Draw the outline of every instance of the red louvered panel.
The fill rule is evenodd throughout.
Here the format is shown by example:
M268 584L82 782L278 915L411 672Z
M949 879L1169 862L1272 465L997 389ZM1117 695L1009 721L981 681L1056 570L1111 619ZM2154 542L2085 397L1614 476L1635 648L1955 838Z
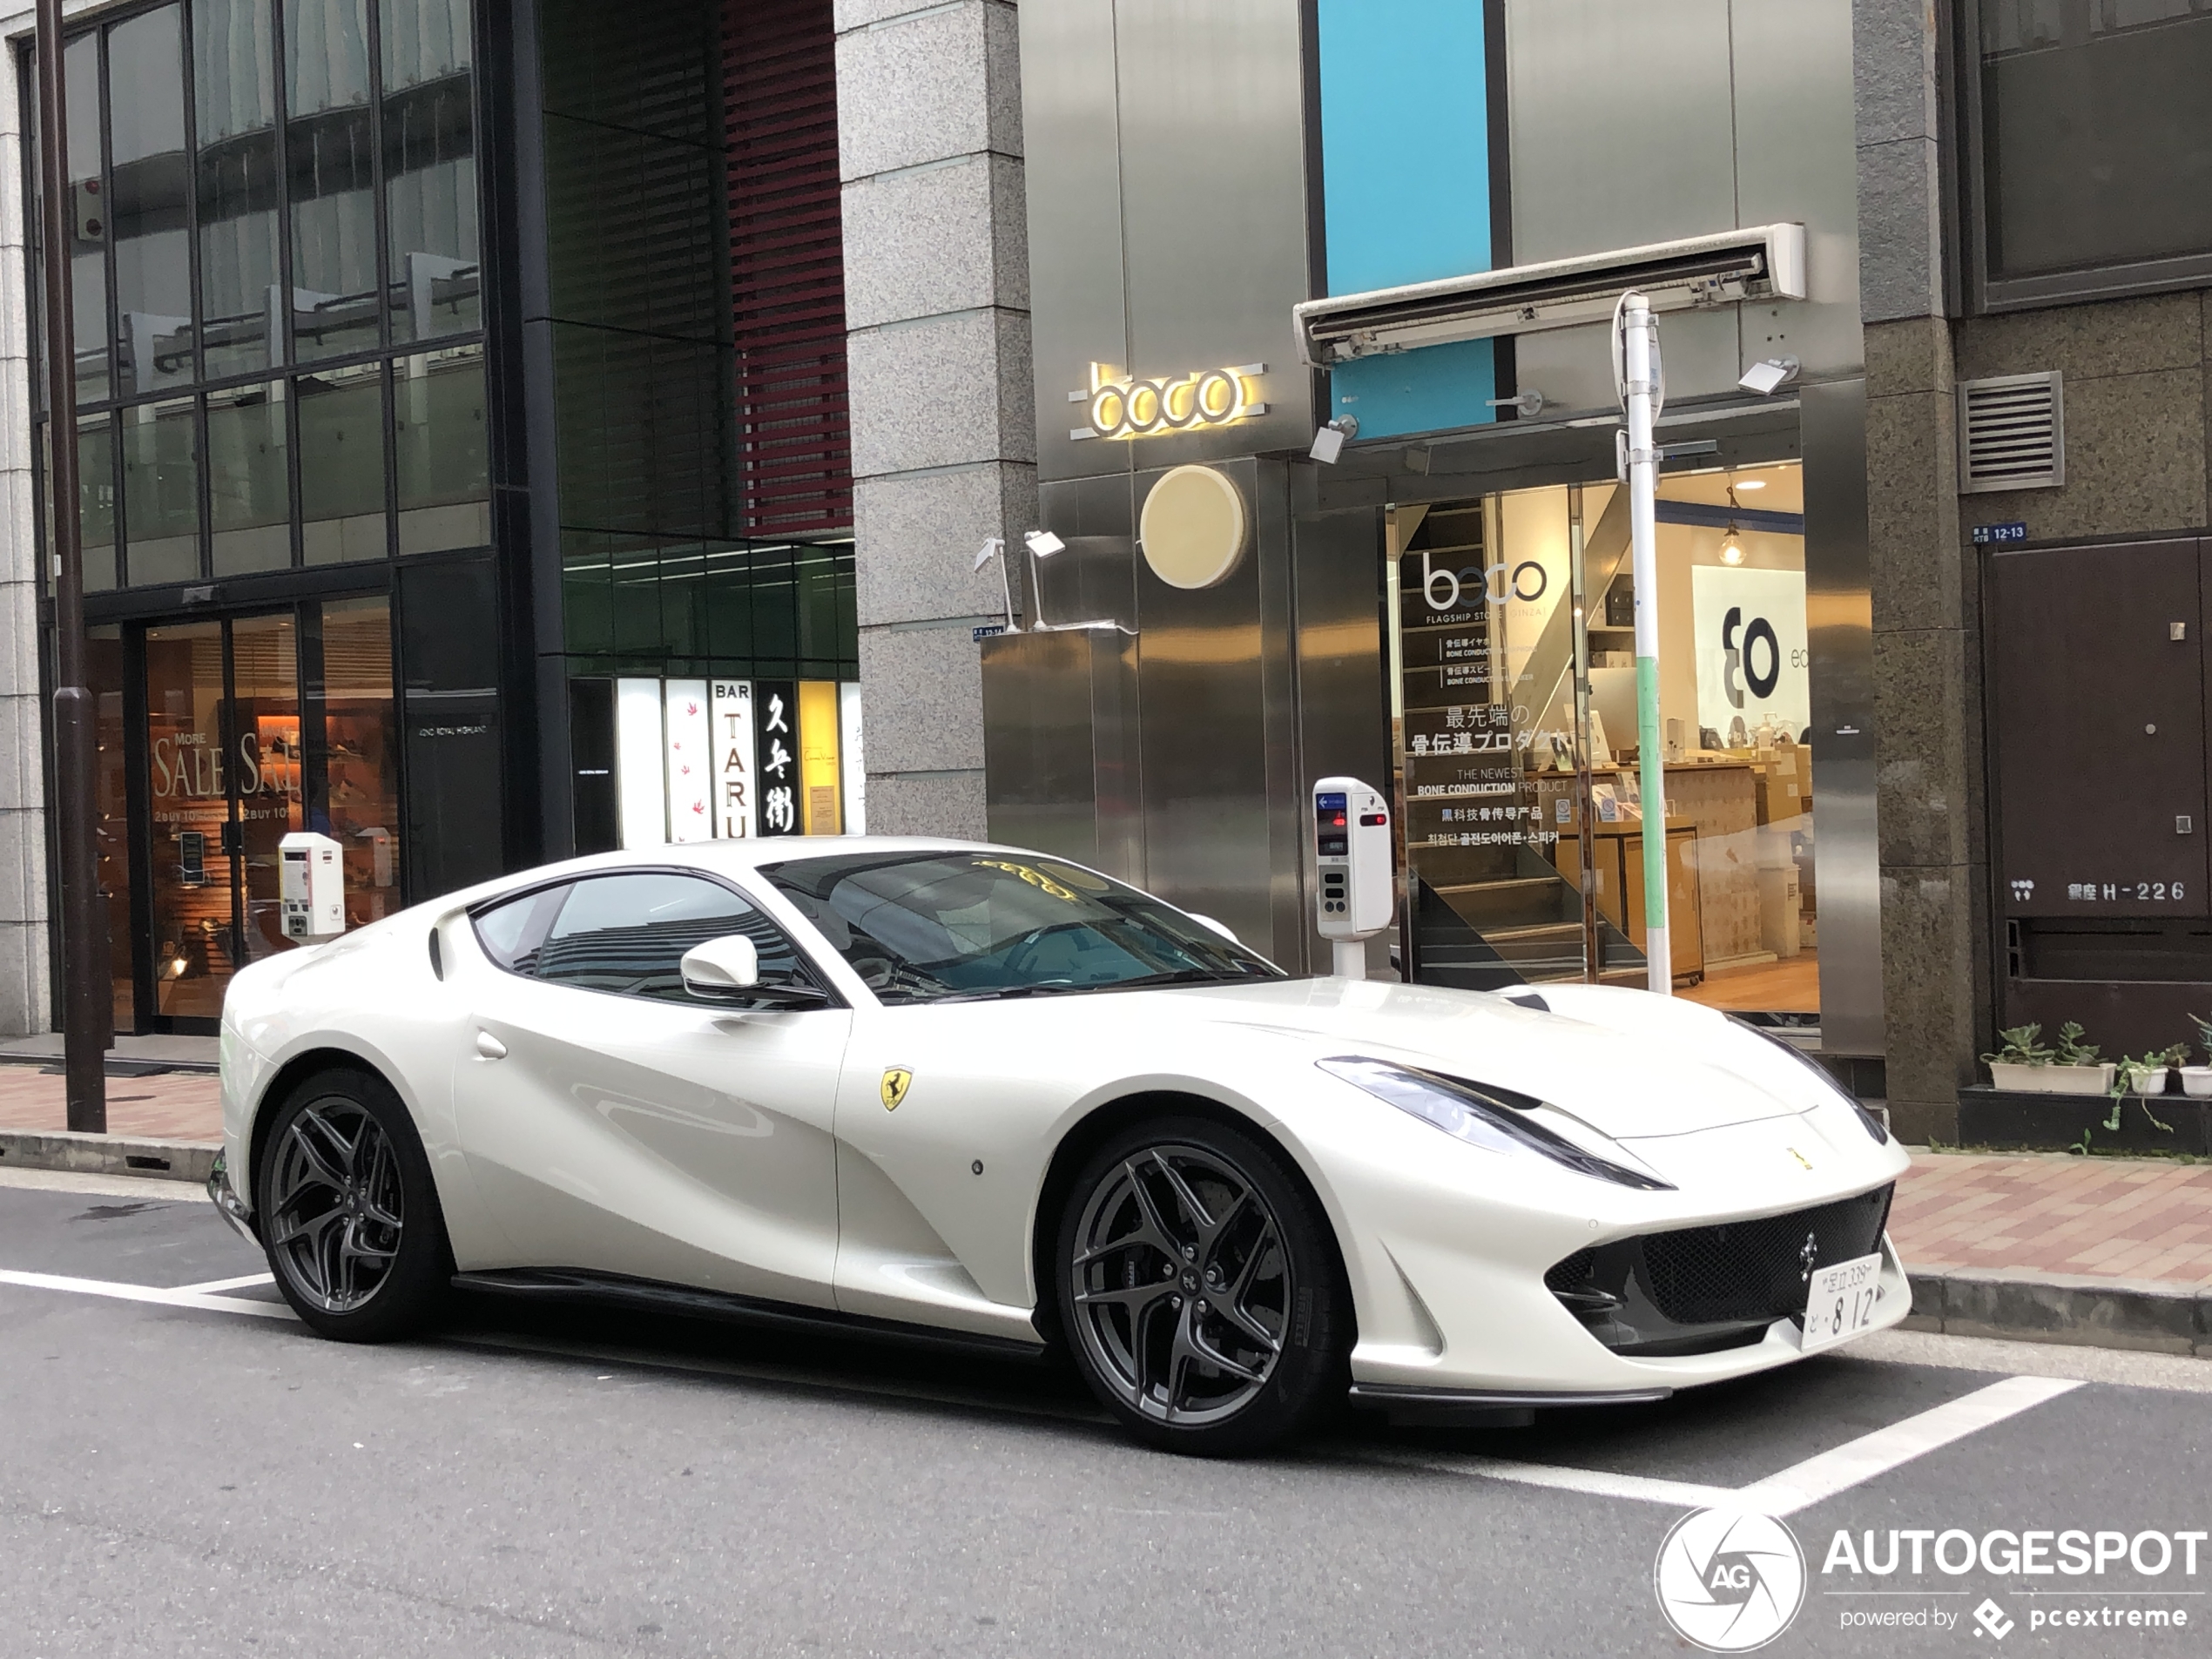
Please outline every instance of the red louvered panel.
M852 482L832 0L725 0L723 36L742 523L747 536L775 536L849 529L852 523Z

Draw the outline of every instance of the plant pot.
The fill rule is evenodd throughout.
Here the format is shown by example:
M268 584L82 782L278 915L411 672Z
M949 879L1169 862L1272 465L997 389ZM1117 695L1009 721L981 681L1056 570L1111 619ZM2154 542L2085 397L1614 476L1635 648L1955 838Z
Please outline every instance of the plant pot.
M2140 1096L2162 1096L2168 1090L2169 1068L2161 1067L2149 1069L2128 1068L2126 1074L2126 1089L2129 1094Z
M2116 1062L2090 1066L2053 1066L2032 1069L2041 1072L2041 1081L2028 1086L2052 1094L2086 1096L2108 1095L2111 1090L2117 1070Z
M2212 1065L2201 1066L2186 1066L2179 1068L2183 1094L2195 1097L2212 1097Z
M2030 1092L2048 1092L2043 1080L2051 1069L2046 1066L1991 1060L1988 1063L1993 1086L2000 1089Z

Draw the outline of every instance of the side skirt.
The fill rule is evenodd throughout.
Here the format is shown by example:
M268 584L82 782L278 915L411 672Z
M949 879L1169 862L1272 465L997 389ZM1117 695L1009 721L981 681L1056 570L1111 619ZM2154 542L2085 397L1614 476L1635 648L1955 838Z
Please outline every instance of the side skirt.
M817 1335L887 1342L1030 1364L1042 1363L1049 1353L1045 1345L951 1331L581 1269L510 1269L454 1274L451 1282L455 1289L536 1302L574 1302Z

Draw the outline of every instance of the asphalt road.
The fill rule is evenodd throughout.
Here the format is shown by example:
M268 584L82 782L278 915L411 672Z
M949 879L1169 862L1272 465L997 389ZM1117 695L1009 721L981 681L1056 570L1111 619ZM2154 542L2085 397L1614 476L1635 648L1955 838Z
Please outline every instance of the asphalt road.
M1675 1522L1701 1506L1782 1509L1806 1557L1802 1608L1764 1652L2174 1654L2212 1651L2212 1545L2178 1535L2212 1527L2212 1362L1912 1337L1884 1337L1765 1379L1630 1410L1554 1415L1526 1430L1419 1431L1354 1420L1285 1456L1231 1465L1177 1460L1122 1442L1071 1379L1049 1372L705 1325L469 1305L439 1340L370 1350L314 1340L273 1301L258 1254L165 1184L79 1181L73 1190L0 1184L0 1654L8 1655L1608 1655L1694 1652L1665 1622L1654 1591L1654 1557ZM2100 1572L2013 1572L2005 1538L2037 1530L2116 1535ZM1890 1531L1925 1531L1955 1566L1852 1574L1833 1558L1838 1531L1884 1554ZM1787 1563L1759 1570L1752 1598L1786 1593ZM2099 1379L2074 1385L2006 1379L2020 1372ZM1743 1574L1710 1549L1697 1568ZM2188 1623L2129 1627L2129 1611ZM2096 1628L2039 1628L2070 1612Z

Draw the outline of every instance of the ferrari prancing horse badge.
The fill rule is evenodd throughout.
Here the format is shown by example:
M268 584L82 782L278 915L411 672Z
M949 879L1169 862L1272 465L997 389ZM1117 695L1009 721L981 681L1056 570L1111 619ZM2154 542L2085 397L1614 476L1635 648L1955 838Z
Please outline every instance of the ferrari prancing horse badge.
M913 1073L906 1068L894 1067L886 1069L882 1076L880 1091L882 1103L887 1110L895 1110L907 1095L913 1078Z

